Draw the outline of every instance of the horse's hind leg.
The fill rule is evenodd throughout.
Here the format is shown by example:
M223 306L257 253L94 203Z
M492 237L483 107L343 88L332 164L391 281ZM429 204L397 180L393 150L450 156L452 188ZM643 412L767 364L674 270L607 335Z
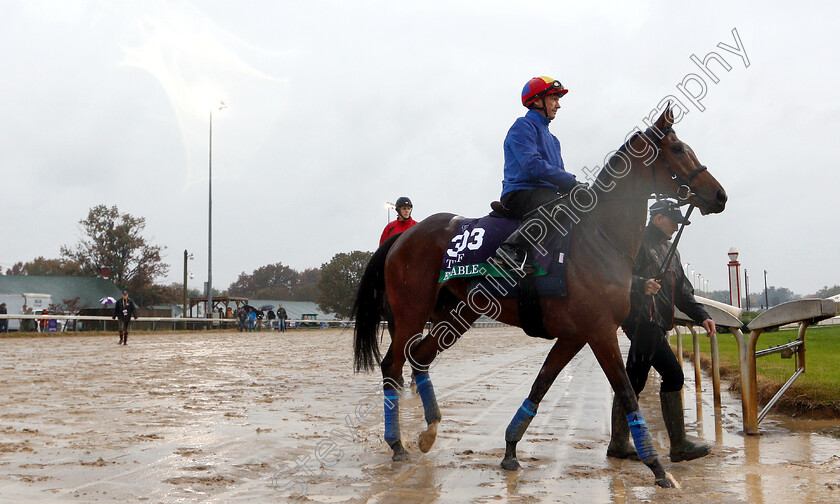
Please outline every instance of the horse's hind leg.
M394 343L392 343L381 361L381 367L383 376L385 439L393 451L392 461L404 461L409 459L408 453L403 446L401 442L399 419L399 397L403 391L402 383L388 376L388 374L394 366ZM402 363L400 363L400 371L402 367Z
M529 395L512 419L505 432L506 450L505 455L501 463L502 468L508 470L517 470L521 467L517 459L516 450L517 444L521 439L535 415L539 404L561 371L580 350L585 343L557 339L547 357L532 387Z
M666 472L659 460L645 421L639 408L637 399L631 384L622 360L614 330L609 337L593 338L589 343L602 369L606 375L615 393L615 397L619 400L625 411L633 412L627 415L627 419L639 459L647 465L655 475L655 483L662 488L680 487L670 474Z
M381 367L383 377L385 425L385 439L393 451L392 461L404 461L410 458L402 443L399 422L399 398L403 389L401 382L403 366L406 360L406 349L409 343L417 338L422 336L425 325L433 311L436 291L432 291L425 296L420 295L420 288L415 287L416 297L409 300L403 299L400 303L391 302L394 319L394 337L391 347L383 359Z
M451 303L445 303L438 306L433 317L433 325L428 335L424 337L416 337L407 346L407 353L406 358L412 368L417 389L423 403L425 419L427 423L427 429L420 433L418 443L421 451L425 453L430 450L436 440L437 430L441 417L434 390L428 371L431 364L439 353L449 348L468 330L479 315L467 307L466 303L460 302L453 297Z

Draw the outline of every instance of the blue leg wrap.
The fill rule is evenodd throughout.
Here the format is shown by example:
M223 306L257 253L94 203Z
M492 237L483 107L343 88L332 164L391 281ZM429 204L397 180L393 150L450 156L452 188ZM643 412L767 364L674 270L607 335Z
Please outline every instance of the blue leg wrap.
M635 447L640 460L646 464L650 464L656 461L658 457L657 453L653 445L652 439L649 434L647 426L641 412L638 410L627 415L627 420L634 442Z
M537 412L538 405L526 398L522 405L517 411L511 422L506 429L505 438L505 442L517 442L521 439Z
M385 433L385 440L390 445L400 441L399 410L399 392L396 390L384 390L384 411Z
M441 420L441 416L432 383L427 372L423 372L415 375L415 383L423 404L426 422L429 424Z

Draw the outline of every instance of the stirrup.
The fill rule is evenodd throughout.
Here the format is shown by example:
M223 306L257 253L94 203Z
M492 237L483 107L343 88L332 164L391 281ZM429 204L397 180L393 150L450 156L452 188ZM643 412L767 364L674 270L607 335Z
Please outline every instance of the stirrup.
M527 254L520 265L513 265L503 259L493 256L488 259L488 262L503 271L508 271L522 275L528 275L533 273L537 270L533 265L527 262Z

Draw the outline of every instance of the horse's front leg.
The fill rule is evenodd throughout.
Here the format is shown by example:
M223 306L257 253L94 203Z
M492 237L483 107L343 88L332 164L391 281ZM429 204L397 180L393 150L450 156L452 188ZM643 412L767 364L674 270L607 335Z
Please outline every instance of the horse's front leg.
M670 473L666 472L659 459L642 413L639 409L638 402L625 368L620 352L615 334L616 328L611 330L611 335L592 339L589 343L592 350L609 381L620 403L628 413L627 419L639 459L654 472L656 485L667 488L679 488L679 485Z
M517 470L521 467L517 459L516 450L517 444L521 439L535 415L539 404L561 371L581 349L585 343L572 342L558 339L550 351L532 387L529 395L512 419L505 432L506 450L505 455L501 463L502 468L509 470Z

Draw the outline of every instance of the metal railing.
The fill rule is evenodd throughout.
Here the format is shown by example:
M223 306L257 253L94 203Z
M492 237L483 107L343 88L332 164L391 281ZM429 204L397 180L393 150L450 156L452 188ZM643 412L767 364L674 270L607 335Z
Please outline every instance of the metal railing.
M805 372L805 336L808 327L822 320L834 317L838 311L838 305L831 299L804 299L789 302L773 307L759 315L748 324L749 338L745 338L742 331L743 323L733 315L717 307L704 303L705 307L717 326L729 328L737 343L741 381L741 394L744 432L748 434L759 434L758 427L760 422L799 376ZM759 413L758 406L757 377L756 358L782 352L790 352L796 356L795 372ZM798 324L798 337L796 341L764 350L756 351L757 340L763 331L787 324ZM694 322L682 312L675 309L675 331L677 335L678 357L682 365L682 336L679 330L679 326L687 327L693 336L694 351L695 385L699 392L701 382L699 354L699 341ZM719 354L716 334L710 336L714 399L715 408L719 409L721 405L720 388Z
M194 326L199 325L207 326L228 324L237 325L239 322L238 318L160 317L138 317L135 322L150 322L154 331L157 323L167 324L171 323L178 327L188 323ZM112 316L90 316L50 314L45 315L39 314L0 314L0 320L4 319L35 320L47 320L84 321L95 321L110 322L114 320ZM285 319L288 324L314 324L318 325L325 324L329 326L336 325L352 325L353 321L344 319ZM274 320L262 319L263 326L269 322L275 322ZM77 325L74 331L78 331Z

